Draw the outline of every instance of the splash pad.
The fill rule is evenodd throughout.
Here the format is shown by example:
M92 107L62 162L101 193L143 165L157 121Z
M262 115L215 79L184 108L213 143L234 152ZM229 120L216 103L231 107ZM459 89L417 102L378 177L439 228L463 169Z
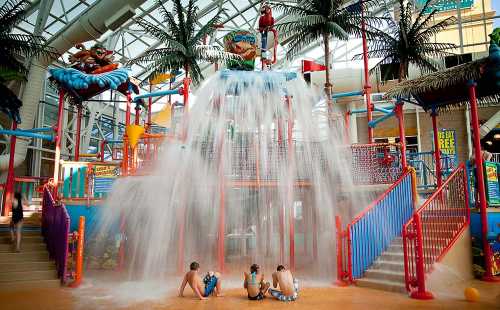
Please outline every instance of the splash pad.
M198 261L204 269L212 269L239 276L252 263L259 263L268 274L278 264L285 264L304 277L331 282L335 279L335 215L349 220L354 213L367 204L369 197L354 188L351 173L351 150L343 142L343 121L328 123L325 107L314 107L319 97L311 91L304 81L293 74L274 72L248 72L220 71L207 80L196 93L196 102L190 110L178 139L168 140L161 145L157 160L149 165L142 163L141 175L126 177L118 180L105 204L101 233L108 233L121 221L126 240L124 250L124 268L133 280L149 280L166 278L184 271L192 260Z

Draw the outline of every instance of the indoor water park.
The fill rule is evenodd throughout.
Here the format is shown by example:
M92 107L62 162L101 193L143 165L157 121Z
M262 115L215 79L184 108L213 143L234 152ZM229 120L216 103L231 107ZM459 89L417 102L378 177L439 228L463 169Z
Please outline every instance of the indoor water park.
M0 309L10 309L500 309L500 0L0 0L0 235Z

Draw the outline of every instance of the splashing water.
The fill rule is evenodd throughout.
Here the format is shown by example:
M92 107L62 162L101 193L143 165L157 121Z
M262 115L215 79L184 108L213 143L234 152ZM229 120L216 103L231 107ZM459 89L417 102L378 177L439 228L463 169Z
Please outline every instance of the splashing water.
M100 233L109 232L123 216L125 220L126 247L125 264L130 278L141 281L168 278L181 269L185 271L191 261L198 261L204 270L222 268L221 261L223 255L225 273L240 275L252 263L259 263L268 276L279 264L292 265L290 252L294 252L296 272L303 278L331 281L335 276L336 255L334 215L340 215L344 223L365 206L372 197L356 189L352 182L350 149L345 145L343 121L334 121L328 124L325 107L314 106L320 99L302 79L276 72L246 72L222 71L209 78L196 93L196 103L190 111L185 138L174 141L165 141L153 168L140 176L122 178L117 181L105 205Z

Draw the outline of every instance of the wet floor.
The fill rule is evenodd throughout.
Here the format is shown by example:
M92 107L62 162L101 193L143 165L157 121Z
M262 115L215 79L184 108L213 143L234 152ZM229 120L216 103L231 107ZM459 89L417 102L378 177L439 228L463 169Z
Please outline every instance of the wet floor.
M84 310L89 309L189 309L219 309L223 310L244 309L270 309L274 310L287 309L339 309L343 310L358 309L364 310L369 309L451 309L455 310L464 309L500 309L500 284L489 284L476 281L471 284L481 292L481 301L474 303L465 301L461 292L440 296L431 301L419 301L410 299L405 295L355 287L305 288L301 290L299 299L292 303L284 303L268 298L262 301L251 301L247 300L243 289L229 289L225 291L225 297L211 298L206 301L196 300L188 287L184 299L174 295L174 290L162 293L150 300L134 301L140 299L141 291L133 290L127 293L128 289L122 291L124 295L102 291L96 286L83 285L80 289L51 289L43 288L26 291L6 291L0 292L0 308L4 310L17 309L45 309L49 310L68 309ZM121 290L119 286L115 288Z

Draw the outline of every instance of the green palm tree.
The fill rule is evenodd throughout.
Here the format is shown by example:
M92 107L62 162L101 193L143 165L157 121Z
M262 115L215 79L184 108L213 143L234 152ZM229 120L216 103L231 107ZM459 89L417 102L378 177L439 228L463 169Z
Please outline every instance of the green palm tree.
M303 0L293 4L287 3L275 3L275 9L282 12L287 17L283 22L276 24L276 28L286 34L289 38L287 57L292 58L296 56L306 47L312 43L322 39L324 46L326 73L325 91L329 107L331 110L331 104L332 86L330 78L330 39L348 40L351 35L361 35L361 24L363 16L362 11L362 5L367 5L371 0L363 1L359 1L352 4L352 0ZM364 17L367 23L376 22L378 19L370 15Z
M414 13L414 1L409 1L399 0L399 19L387 18L388 23L387 28L383 30L372 27L369 29L370 35L369 37L370 41L369 56L375 58L382 58L372 70L379 68L383 64L390 64L398 68L399 81L407 78L410 63L416 66L423 72L438 71L439 65L432 57L437 58L452 55L454 54L449 51L457 47L454 43L446 43L432 42L437 34L456 22L455 17L449 17L434 24L434 20L438 10L431 7L435 0L426 0L418 13ZM388 9L386 6L386 15L391 16ZM361 54L354 57L359 59Z
M15 25L22 21L26 16L28 9L31 5L31 2L27 0L7 0L0 8L0 79L5 81L25 78L28 72L24 62L32 57L41 56L52 57L57 56L54 50L47 46L44 37L31 34L21 34L13 32Z
M189 0L187 5L183 5L180 0L173 0L173 5L172 12L169 12L161 0L157 0L158 5L164 21L165 28L153 24L142 18L137 19L137 23L147 32L159 40L165 47L147 51L142 55L130 61L130 63L143 63L148 64L147 68L150 73L147 80L159 73L164 73L184 69L186 76L191 78L196 85L203 79L202 72L198 62L202 61L213 62L235 60L241 60L240 56L230 53L225 52L221 47L215 46L211 46L203 44L204 39L215 31L215 27L222 21L221 17L223 10L218 11L210 20L197 30L198 12L197 0Z
M28 69L24 63L28 63L30 58L40 56L57 58L57 54L53 49L46 45L44 37L31 34L20 34L13 31L15 26L25 18L31 3L29 0L6 0L0 7L0 83L5 83L12 80L25 80L28 73ZM0 90L0 109L18 122L20 121L18 112L22 104L15 94L2 84Z

